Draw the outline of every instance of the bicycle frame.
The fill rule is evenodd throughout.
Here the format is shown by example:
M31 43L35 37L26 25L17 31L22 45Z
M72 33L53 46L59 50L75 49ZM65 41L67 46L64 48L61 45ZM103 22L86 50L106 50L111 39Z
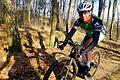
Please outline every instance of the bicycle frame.
M72 45L73 47L71 50L70 54L69 55L70 57L75 59L77 62L78 58L80 58L78 59L82 58L83 53L82 55L81 53L82 47L80 47L80 45L76 42L74 43L73 41L69 41L68 44ZM84 53L84 55L85 55L85 54Z

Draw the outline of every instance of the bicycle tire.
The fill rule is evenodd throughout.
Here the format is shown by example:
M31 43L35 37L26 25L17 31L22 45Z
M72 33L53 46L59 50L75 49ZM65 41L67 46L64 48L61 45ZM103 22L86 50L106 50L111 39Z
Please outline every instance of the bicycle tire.
M92 53L94 57L94 62L96 65L97 66L92 69L94 70L90 70L91 77L93 77L97 71L100 63L100 54L101 54L100 50L96 49L97 50L92 51Z
M55 68L58 70L58 72L59 72L59 69L56 68L59 67L60 65L62 66L61 63L63 63L63 62L68 62L69 65L69 61L71 61L72 58L69 57L63 57L57 60L59 60L52 63L52 65L49 68L45 74L43 80L48 80L50 76L51 73L54 72ZM74 75L72 77L71 80L75 80L76 77L76 74L77 74L78 68L77 68L77 65L76 62L74 61L74 59L72 60L72 65L69 66L74 66L72 67L73 68L73 73L72 74ZM56 77L56 80L61 80L61 79L59 79L60 77L59 75L54 76ZM64 64L65 67L64 68L66 68L67 65L66 64ZM60 73L57 73L60 74ZM63 70L65 70L63 69ZM62 71L62 70L60 72ZM52 80L54 80L52 79ZM69 80L70 80L70 79Z

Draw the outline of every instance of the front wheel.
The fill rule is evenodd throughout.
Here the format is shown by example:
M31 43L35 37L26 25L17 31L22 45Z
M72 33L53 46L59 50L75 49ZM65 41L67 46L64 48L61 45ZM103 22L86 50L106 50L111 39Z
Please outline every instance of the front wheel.
M64 57L60 58L58 61L53 62L51 66L50 66L48 70L44 76L43 80L75 80L77 72L78 71L76 63L74 59L69 57Z

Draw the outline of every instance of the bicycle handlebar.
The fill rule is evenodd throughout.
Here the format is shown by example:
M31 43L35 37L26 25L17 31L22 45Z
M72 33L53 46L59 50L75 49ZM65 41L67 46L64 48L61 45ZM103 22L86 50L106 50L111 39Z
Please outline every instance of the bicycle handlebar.
M71 39L67 41L67 45L68 44L73 47L76 52L77 53L81 53L82 47L76 42L75 42ZM59 41L57 38L57 48L59 48L60 44L64 43L64 41Z
M78 43L73 41L72 39L71 39L67 41L67 45L68 44L74 47L76 45L80 45ZM59 41L57 37L56 38L55 44L56 43L57 43L57 47L59 47L60 44L65 42L63 41Z
M68 44L74 46L75 46L77 42L75 42L71 39L72 40L68 40Z

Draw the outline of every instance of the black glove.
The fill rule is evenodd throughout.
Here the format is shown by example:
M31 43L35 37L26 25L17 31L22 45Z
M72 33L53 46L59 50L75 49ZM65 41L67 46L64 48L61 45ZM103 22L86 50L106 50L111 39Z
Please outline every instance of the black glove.
M63 50L65 46L62 44L61 46L60 44L58 48L62 50Z
M58 48L61 48L59 49L63 50L65 46L66 46L68 41L66 40L62 43L64 44L59 45Z

